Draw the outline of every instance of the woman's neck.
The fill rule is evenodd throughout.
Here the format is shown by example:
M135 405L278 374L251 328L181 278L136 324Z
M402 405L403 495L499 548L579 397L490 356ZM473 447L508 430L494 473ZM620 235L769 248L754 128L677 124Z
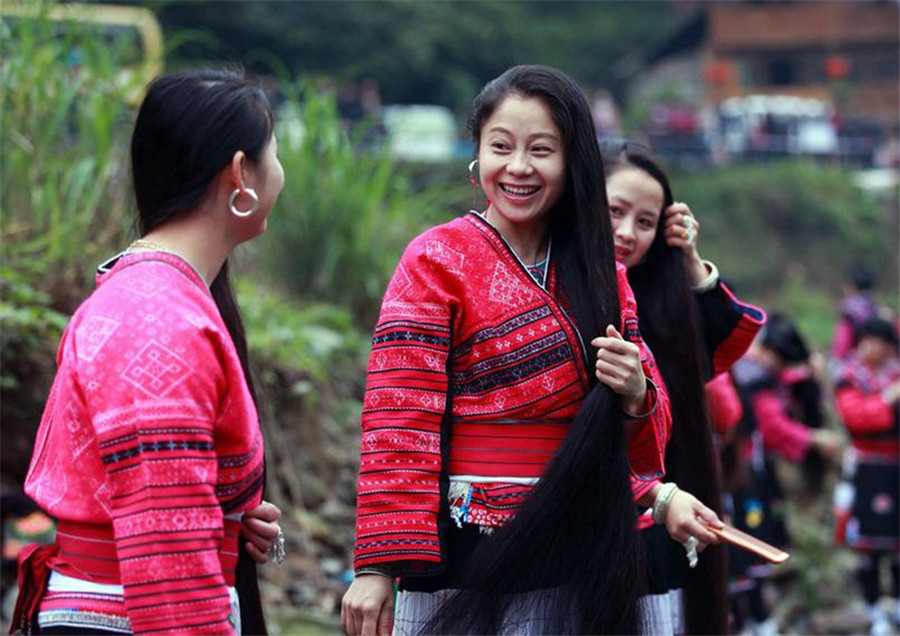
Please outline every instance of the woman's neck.
M513 250L523 264L530 265L540 262L547 254L548 239L547 224L541 221L525 224L510 223L490 207L483 216L501 235Z
M220 271L232 248L224 240L216 240L215 228L208 228L198 219L186 218L167 222L161 226L152 230L142 238L147 244L140 249L161 249L179 256L189 263L200 275L209 287Z

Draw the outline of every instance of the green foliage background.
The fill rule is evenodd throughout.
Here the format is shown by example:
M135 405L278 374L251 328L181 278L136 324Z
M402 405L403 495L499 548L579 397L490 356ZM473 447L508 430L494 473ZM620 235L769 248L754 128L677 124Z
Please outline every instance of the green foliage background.
M35 427L38 413L23 408L17 392L25 385L37 396L52 371L52 352L65 317L89 293L95 265L127 244L132 214L126 152L134 108L125 97L132 88L118 79L134 42L98 40L74 25L60 33L46 21L0 21L0 128L4 135L0 191L2 358L4 416L21 410L25 432ZM320 369L347 369L346 364L332 364L337 349L316 347L317 337L292 343L307 354L286 357L285 327L265 316L302 313L301 322L341 333L354 332L355 351L364 351L383 288L406 242L422 229L482 204L467 182L464 163L405 165L360 144L340 127L333 98L320 91L321 76L295 80L285 75L278 84L289 114L279 124L287 183L265 237L242 249L238 271L266 285L268 306L283 297L285 308L251 315L249 327L258 357L274 364L301 367L319 382L329 381ZM881 290L897 289L897 200L871 200L852 184L851 174L837 167L805 162L782 162L672 173L677 199L688 201L701 221L702 251L748 299L795 315L820 349L828 345L842 274L850 260L860 259L882 275ZM441 50L441 36L422 34L439 22L468 24L450 40L463 40L467 28L496 43L528 41L527 29L512 18L526 16L545 27L549 43L564 38L558 25L578 15L600 35L600 13L576 3L409 3L385 2L240 4L251 42L260 32L283 33L287 25L334 24L335 29L358 32L362 23L410 24L410 56L418 37ZM381 63L356 54L371 43L362 36L339 38L347 51L336 53L330 64L310 54L326 70L356 61L372 65L340 72L352 74L379 68ZM649 11L621 8L622 42L631 43ZM206 24L214 24L237 11L237 3L223 3L220 14L205 6ZM284 35L286 47L326 47L323 39ZM574 67L587 76L604 77L595 63L574 55ZM199 8L157 3L161 15L193 15ZM43 376L23 378L26 360L40 360ZM213 41L187 31L173 41L198 45ZM471 41L442 63L466 66L462 50L472 50ZM74 74L70 56L78 50L81 70ZM479 63L470 69L472 79L489 68ZM881 292L886 303L896 307L896 294ZM445 68L438 64L432 73L443 77ZM515 52L495 53L505 62Z
M634 51L654 45L674 21L671 3L660 0L606 0L595 3L569 0L533 0L525 2L483 0L410 2L405 0L307 0L286 3L278 0L181 2L169 0L146 0L135 3L154 8L168 35L188 29L197 37L184 39L167 56L171 65L202 60L240 59L252 72L277 75L284 66L294 76L327 76L343 82L369 77L379 80L385 103L437 103L450 107L462 118L481 85L515 63L541 63L561 66L586 87L620 87L621 61Z
M235 264L251 349L268 416L278 430L326 438L328 453L353 453L335 441L357 429L368 342L382 292L406 242L422 229L483 204L469 187L464 160L441 164L401 164L360 144L340 127L333 99L317 89L325 75L381 78L386 101L424 101L449 104L462 114L480 85L513 62L538 60L564 67L591 86L612 82L615 74L609 62L636 44L648 44L665 24L644 3L500 2L311 2L144 3L157 8L170 29L190 19L218 28L215 38L207 32L166 32L170 42L182 43L171 55L170 68L194 58L226 59L238 35L272 54L234 54L266 74L276 68L290 116L279 123L286 186L263 238L239 249ZM2 477L7 482L21 481L54 368L55 349L68 315L91 290L94 266L127 245L132 224L126 149L134 111L116 77L129 43L109 46L73 29L60 38L46 22L16 23L0 19L0 243L0 403L3 430ZM879 273L881 299L896 309L898 276L898 205L896 193L883 200L869 198L853 184L850 171L805 161L716 167L671 175L676 199L688 202L701 222L701 248L746 299L793 315L820 350L828 345L844 270L852 260L860 259ZM320 500L334 478L323 463L308 471L307 498ZM82 51L85 70L74 76L67 56L76 45Z
M897 309L900 220L896 193L887 199L874 198L854 185L851 171L810 161L781 161L765 163L728 165L711 171L675 174L672 179L675 199L688 202L701 222L700 245L703 256L717 263L724 275L739 292L770 308L795 316L806 336L821 350L829 345L836 316L836 305L848 266L855 260L867 265L878 276L877 295L884 304Z
M268 231L255 249L263 270L289 292L310 300L333 303L347 308L358 320L360 325L374 323L385 284L406 242L436 219L448 219L453 213L447 206L462 196L464 179L424 186L417 186L413 166L403 166L386 154L360 144L366 125L351 136L343 132L333 98L317 92L313 84L302 92L303 97L290 102L280 112L290 114L279 124L280 156L288 183L279 199L278 212L270 218Z

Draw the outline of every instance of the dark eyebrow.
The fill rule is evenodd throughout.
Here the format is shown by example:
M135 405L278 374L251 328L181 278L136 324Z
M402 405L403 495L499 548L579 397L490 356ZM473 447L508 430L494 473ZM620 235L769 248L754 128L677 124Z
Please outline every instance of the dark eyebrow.
M559 136L551 132L538 132L540 133L535 133L528 137L528 141L534 141L540 139L545 139L559 143ZM488 130L488 132L498 132L513 135L507 128L499 125L495 125Z
M649 214L653 217L658 219L662 217L662 212L654 209L640 209L638 214L644 213ZM623 202L628 205L633 206L633 203L630 199L617 195L610 197L610 202L614 201L618 201Z
M539 140L546 140L555 142L559 143L559 136L555 134L547 132L540 132L542 133L537 133L528 138L532 141Z

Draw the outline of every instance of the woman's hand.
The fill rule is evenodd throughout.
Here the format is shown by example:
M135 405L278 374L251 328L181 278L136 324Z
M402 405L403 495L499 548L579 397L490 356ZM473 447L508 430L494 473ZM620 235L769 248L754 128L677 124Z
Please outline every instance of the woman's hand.
M640 351L637 345L624 339L614 326L608 325L605 336L595 338L591 344L598 349L596 358L595 373L598 380L621 396L623 409L630 414L639 414L644 411L647 389L641 361Z
M665 210L664 232L667 244L671 247L680 249L684 252L693 283L697 284L704 280L708 273L700 257L697 246L700 223L693 215L688 205L682 202L675 202Z
M354 580L342 599L341 623L348 636L390 636L393 627L394 607L394 583L390 578L377 574L360 574Z
M811 435L811 443L827 461L834 461L840 456L841 446L841 438L837 433L829 429L814 429Z
M891 384L882 391L882 398L886 404L892 405L900 400L900 379Z
M714 511L706 506L690 493L679 489L673 496L665 515L665 526L671 538L683 545L692 536L698 540L698 552L703 550L707 545L721 543L719 537L707 529L707 526L722 527L722 523Z
M268 553L280 531L280 527L277 523L280 519L282 514L279 508L271 503L264 501L258 506L244 513L242 517L242 534L248 540L245 545L248 552L255 562L262 564L268 562Z

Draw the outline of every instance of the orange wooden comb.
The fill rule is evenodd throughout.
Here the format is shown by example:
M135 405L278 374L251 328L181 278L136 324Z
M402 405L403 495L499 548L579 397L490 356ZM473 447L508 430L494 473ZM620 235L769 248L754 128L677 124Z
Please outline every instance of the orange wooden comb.
M707 529L725 541L738 547L749 551L774 564L781 564L789 558L789 553L733 527L726 525L720 528L709 525L707 525Z

